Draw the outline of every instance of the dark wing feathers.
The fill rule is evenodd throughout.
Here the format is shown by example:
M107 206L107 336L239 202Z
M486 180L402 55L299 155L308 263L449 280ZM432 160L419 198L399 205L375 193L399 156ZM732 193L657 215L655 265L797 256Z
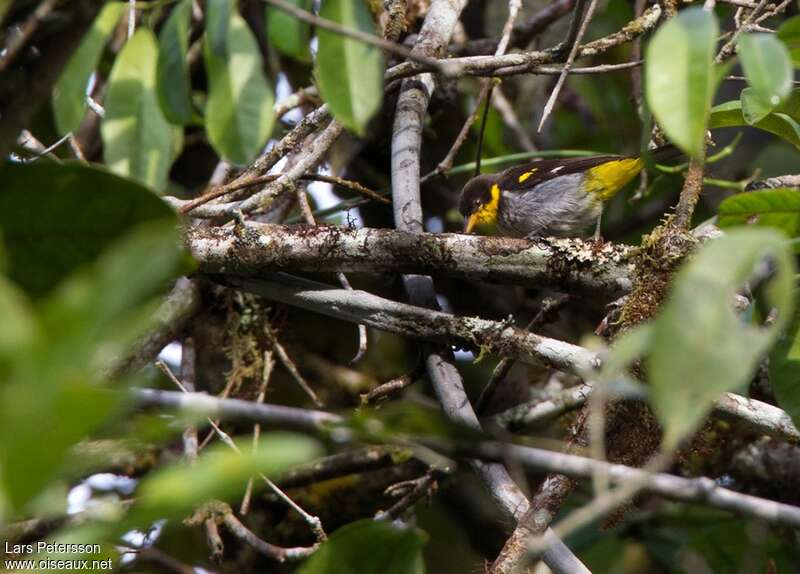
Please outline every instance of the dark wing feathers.
M505 191L523 191L528 190L545 181L564 175L582 172L598 165L626 157L615 155L597 155L584 157L549 159L540 159L512 167L500 173L498 179L498 186ZM520 182L520 177L527 173L531 174Z

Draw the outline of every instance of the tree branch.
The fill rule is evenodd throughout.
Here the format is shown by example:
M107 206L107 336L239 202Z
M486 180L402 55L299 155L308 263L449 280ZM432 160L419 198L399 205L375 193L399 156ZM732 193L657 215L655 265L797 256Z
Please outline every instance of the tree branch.
M472 317L462 317L423 307L396 302L359 290L351 291L283 274L274 274L266 278L257 279L228 277L228 283L233 286L277 301L348 321L361 322L371 327L444 345L455 345L509 357L531 364L543 363L557 369L572 373L583 373L600 365L598 356L582 347L565 342L536 335L502 322ZM477 418L469 406L471 416L463 415L469 419L474 417L473 428L477 423Z
M640 480L644 485L644 490L672 500L684 502L695 502L761 519L774 524L785 524L795 528L800 527L800 508L733 491L721 487L708 477L684 478L663 473L650 474L646 470L609 463L569 454L522 446L492 443L483 443L474 448L465 448L465 454L491 460L502 460L509 456L528 469L560 474L576 478L590 478L598 471L607 476L613 485Z
M132 389L131 394L135 405L140 408L166 408L175 409L187 414L205 417L243 421L268 425L273 429L296 430L310 432L318 432L343 422L344 418L331 413L270 404L261 404L238 399L223 399L202 393L192 393L146 389Z
M311 228L307 226L282 226L247 222L246 226L228 227L197 227L188 229L186 243L203 272L247 275L256 276L268 271L285 270L315 272L421 273L530 286L546 286L580 292L595 297L600 293L612 298L627 292L630 287L630 267L626 260L629 250L626 246L605 243L600 247L578 239L539 238L531 240L451 234L433 234L369 228L354 230L331 226Z

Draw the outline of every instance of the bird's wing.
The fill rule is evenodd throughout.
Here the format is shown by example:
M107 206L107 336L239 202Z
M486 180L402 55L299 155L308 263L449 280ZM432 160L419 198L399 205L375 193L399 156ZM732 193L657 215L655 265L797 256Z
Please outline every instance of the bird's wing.
M505 191L516 192L528 191L539 184L559 176L583 172L593 167L611 161L619 160L623 156L611 155L597 155L584 157L552 159L540 159L512 167L500 173L497 181L500 188Z

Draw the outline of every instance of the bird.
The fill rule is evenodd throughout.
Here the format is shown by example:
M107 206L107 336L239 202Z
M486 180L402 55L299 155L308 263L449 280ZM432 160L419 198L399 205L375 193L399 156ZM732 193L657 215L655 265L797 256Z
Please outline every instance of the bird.
M461 191L458 208L464 219L464 233L472 233L476 228L487 227L497 228L505 236L530 238L539 236L576 237L583 235L592 223L596 223L595 238L599 240L600 218L604 202L608 201L640 173L645 164L642 156L595 155L585 157L546 159L538 159L512 167L496 174L480 174L469 180ZM649 152L655 160L662 160L676 153L674 146L666 145Z

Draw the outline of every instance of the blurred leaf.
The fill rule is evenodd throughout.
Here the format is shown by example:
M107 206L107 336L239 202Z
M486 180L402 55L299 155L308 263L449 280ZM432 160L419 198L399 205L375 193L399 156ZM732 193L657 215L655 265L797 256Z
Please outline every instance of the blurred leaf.
M743 118L750 125L755 125L771 113L777 106L770 103L759 95L753 88L744 88L741 93L740 98Z
M148 28L139 28L117 57L110 76L104 117L101 126L105 162L113 172L134 178L159 191L163 191L166 187L171 155L172 129L162 114L155 89L158 48L155 37Z
M299 19L269 4L266 8L267 26L267 36L270 42L278 51L299 61L306 63L311 63L310 40L310 24ZM307 11L312 11L313 0L286 0L292 4Z
M3 18L8 10L12 5L13 4L13 0L0 0L0 23L2 23Z
M228 42L229 24L233 11L234 7L230 0L208 0L206 5L205 22L206 42L210 49L213 55L219 58L226 58L228 55Z
M763 119L755 123L753 127L772 133L791 143L800 150L800 124L788 114L778 111L786 108L786 102ZM726 127L744 126L749 125L743 116L741 100L734 100L716 106L712 109L708 125L712 129ZM788 102L794 102L796 98L796 90Z
M787 188L771 189L737 194L727 198L719 205L719 226L724 228L751 224L779 229L792 238L800 236L800 191Z
M784 237L773 230L743 228L732 230L723 237L702 246L685 266L676 275L671 293L655 323L652 348L648 363L654 408L664 427L665 449L673 449L701 420L720 394L736 389L748 381L762 356L773 342L790 316L792 307L792 286L795 269L793 257ZM751 325L735 314L731 304L732 297L752 275L768 255L776 270L765 285L766 305L777 308L778 316L774 324L762 327Z
M119 399L109 392L95 387L77 373L73 373L70 379L58 381L55 377L15 381L0 387L0 468L2 472L2 484L12 508L19 509L41 491L55 476L64 459L66 451L106 418Z
M112 246L91 266L71 275L38 306L38 330L8 363L4 374L5 384L0 387L0 467L3 471L2 487L13 508L19 509L70 467L64 464L67 451L106 419L120 402L120 395L103 390L104 369L153 323L154 296L182 269L183 257L174 220L162 220L141 225Z
M5 363L31 344L36 335L38 328L31 304L23 292L15 285L10 282L4 277L0 275L0 315L3 319L3 325L0 331L0 380L5 380Z
M743 70L748 82L760 99L768 105L777 106L790 92L792 87L793 71L791 60L786 47L776 38L772 34L758 33L746 33L741 35L738 41L738 52Z
M794 16L784 21L778 29L776 34L778 39L784 43L789 52L792 62L795 67L800 67L800 16Z
M181 0L173 9L159 36L159 52L157 68L157 88L161 107L167 119L173 124L186 125L191 121L193 113L191 98L191 89L187 59L187 53L189 45L189 27L191 16L191 8L192 0Z
M102 9L62 72L54 88L53 99L53 108L55 124L60 135L65 135L78 129L86 112L86 94L88 82L95 69L109 37L124 11L126 5L121 2L108 2Z
M648 46L645 64L647 101L653 113L671 141L691 156L699 156L703 149L707 117L716 86L716 79L713 67L718 31L718 24L715 16L699 7L692 7L681 11L678 15L659 28Z
M37 162L29 165L9 164L0 167L0 179L3 183L3 191L0 195L0 224L9 263L9 276L31 294L41 295L49 290L68 273L93 260L114 240L139 223L156 220L177 221L173 210L143 186L100 169L76 164L56 164Z
M322 451L317 441L301 435L275 432L262 435L255 450L251 440L240 440L240 453L219 442L205 450L196 463L191 465L180 463L157 471L144 480L137 491L137 504L133 516L143 524L154 518L165 515L174 516L193 511L197 505L211 499L229 499L244 492L248 479L261 473L271 478L275 478L292 467L320 456ZM255 486L263 487L263 482L259 480L254 482Z
M381 51L364 43L320 28L317 32L319 44L315 66L315 73L321 97L329 106L335 118L348 128L362 136L371 117L379 110L383 97L383 85L384 63ZM343 27L373 34L375 27L370 14L363 0L324 0L319 15L334 22Z
M226 56L222 57L215 54L210 42L206 41L205 52L206 69L209 77L209 94L206 109L206 127L209 139L215 150L225 159L240 165L248 163L259 154L272 130L274 95L263 74L261 54L257 42L244 20L237 13L232 12L228 24Z
M165 292L177 275L189 271L188 261L181 246L177 227L171 219L142 223L124 236L100 257L95 265L65 280L41 306L41 319L43 330L50 332L57 330L68 342L61 346L51 343L50 354L60 367L90 368L96 370L106 369L114 360L123 355L135 341L154 321L153 315L158 302L154 297Z
M800 305L797 305L798 301L797 293L795 293L795 312L791 322L779 339L770 355L769 366L770 385L774 392L779 406L789 414L796 426L800 427Z
M421 574L425 571L421 550L427 540L427 535L419 529L399 526L389 522L364 519L349 524L338 529L330 536L299 570L300 574L334 574L347 573L370 574Z

